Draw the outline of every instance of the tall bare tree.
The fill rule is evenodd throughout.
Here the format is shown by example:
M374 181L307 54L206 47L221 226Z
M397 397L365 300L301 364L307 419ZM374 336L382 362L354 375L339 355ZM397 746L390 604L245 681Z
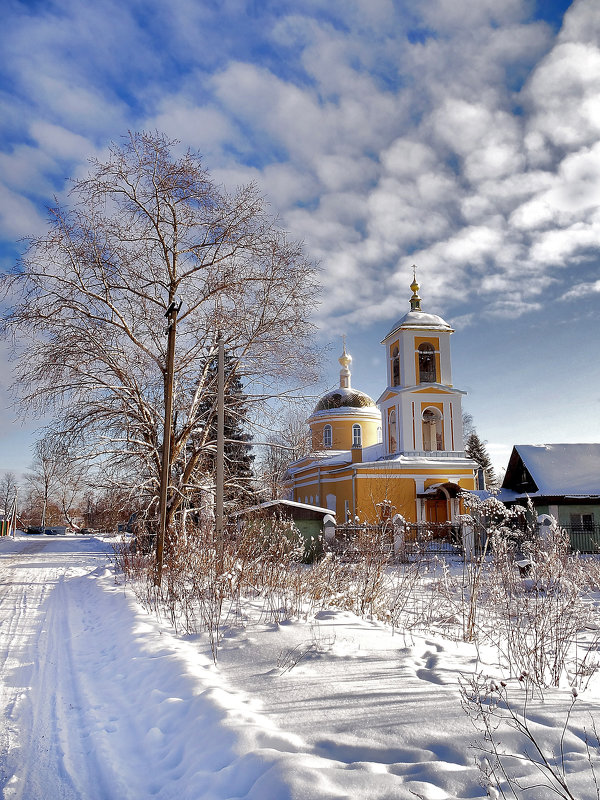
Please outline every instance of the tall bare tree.
M0 506L3 513L7 515L10 514L13 507L17 492L17 480L14 472L10 471L4 473L0 479Z
M310 315L316 299L315 271L299 244L288 240L267 212L264 202L252 184L230 194L213 184L197 153L176 154L177 144L158 134L131 133L122 146L113 145L105 162L93 161L90 176L74 183L68 207L52 208L48 232L32 240L21 262L4 281L4 293L14 304L4 319L5 331L16 336L18 352L15 387L25 410L54 411L60 423L56 429L87 461L101 464L113 483L133 487L148 509L155 509L160 479L162 434L168 371L165 310L172 304L183 302L178 314L174 370L174 405L170 424L173 477L168 496L168 524L203 477L199 473L205 450L214 446L211 420L216 408L202 400L217 396L210 385L215 378L208 367L215 358L217 337L220 330L233 365L228 378L241 380L250 405L306 382L314 361Z
M261 487L268 499L273 499L281 497L285 494L284 480L288 465L293 462L307 455L311 450L311 434L306 421L313 409L305 402L301 404L289 404L278 416L278 421L272 433L267 436L267 443L263 446L259 468L259 476Z
M34 447L34 457L29 471L26 475L26 481L29 488L30 502L37 504L39 516L39 523L43 532L48 524L48 508L51 500L55 502L54 495L59 487L61 464L61 459L51 437L47 436L38 440Z

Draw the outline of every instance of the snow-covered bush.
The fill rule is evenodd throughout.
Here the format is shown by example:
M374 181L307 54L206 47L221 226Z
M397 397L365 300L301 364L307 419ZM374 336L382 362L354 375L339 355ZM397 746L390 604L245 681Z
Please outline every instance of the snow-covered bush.
M461 682L461 704L480 736L472 746L478 755L476 759L488 797L539 800L555 797L565 800L600 800L600 740L595 722L591 715L587 725L572 724L573 712L579 695L576 689L571 690L564 713L562 726L557 727L536 723L536 715L530 708L533 687L529 676L525 672L512 682L491 679L479 674ZM573 739L569 748L570 758L566 757L566 739ZM574 760L571 753L578 750L581 758Z
M568 538L555 526L542 540L522 523L522 512L507 509L493 497L484 501L468 498L470 514L466 520L483 548L473 547L459 563L412 548L409 562L399 563L395 550L393 521L387 526L348 526L349 541L340 554L329 550L321 560L310 565L302 563L303 545L293 523L284 519L256 518L226 532L222 561L218 561L212 525L208 522L182 533L166 559L161 588L156 586L153 555L121 547L117 556L119 566L131 580L144 607L167 618L179 631L208 634L215 658L223 625L245 625L250 612L254 619L278 623L294 617L308 617L321 609L332 607L383 620L394 630L435 629L453 637L494 648L499 667L510 676L526 672L538 687L554 686L568 679L570 685L584 686L597 669L598 611L585 592L600 586L600 565L594 557L585 559L569 553Z

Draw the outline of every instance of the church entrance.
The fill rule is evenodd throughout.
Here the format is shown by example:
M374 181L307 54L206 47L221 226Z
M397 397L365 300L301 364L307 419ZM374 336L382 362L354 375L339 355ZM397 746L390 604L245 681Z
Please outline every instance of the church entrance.
M448 503L445 496L440 496L436 494L436 496L432 498L428 498L426 502L426 518L427 522L436 523L445 523L449 521L450 515L448 512Z
M448 482L431 486L418 496L425 501L424 505L425 521L434 524L440 524L453 523L455 520L455 514L458 513L458 498L461 488L455 483Z

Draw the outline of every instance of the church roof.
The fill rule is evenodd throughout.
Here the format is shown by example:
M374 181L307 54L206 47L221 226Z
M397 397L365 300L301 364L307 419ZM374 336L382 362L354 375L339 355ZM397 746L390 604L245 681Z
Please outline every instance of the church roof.
M323 395L314 408L313 414L326 411L348 408L353 409L359 409L376 407L374 400L363 392L351 387L351 378L350 365L352 362L352 357L346 350L345 338L344 336L343 352L338 360L341 366L339 387L332 390Z
M386 336L385 339L400 329L414 329L425 328L429 330L440 330L452 332L453 330L449 324L444 319L437 315L424 312L420 310L411 310L394 324Z
M350 388L339 387L325 394L318 402L313 413L343 408L363 408L376 407L374 400L366 394L356 389Z

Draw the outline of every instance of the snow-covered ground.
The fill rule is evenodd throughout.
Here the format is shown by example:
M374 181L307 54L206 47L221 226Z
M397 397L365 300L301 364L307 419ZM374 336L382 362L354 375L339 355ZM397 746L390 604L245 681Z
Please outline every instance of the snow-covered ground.
M460 701L459 677L480 672L496 676L497 667L473 646L434 634L404 635L341 610L320 611L312 620L274 624L259 622L230 630L222 642L216 667L204 637L178 637L139 607L129 589L115 578L110 545L95 538L16 535L16 539L0 538L0 703L4 720L0 732L0 791L6 800L145 800L245 798L260 800L337 798L435 800L486 797L471 745L478 736ZM594 715L600 720L600 694L596 678L579 697L563 739L563 762L581 800L596 798L585 741ZM529 718L538 740L550 750L560 750L562 722L571 697L567 686L530 701ZM504 746L518 753L524 744L508 728L501 733ZM535 772L528 762L517 762L515 769L525 776ZM542 788L523 797L550 798L550 791Z

